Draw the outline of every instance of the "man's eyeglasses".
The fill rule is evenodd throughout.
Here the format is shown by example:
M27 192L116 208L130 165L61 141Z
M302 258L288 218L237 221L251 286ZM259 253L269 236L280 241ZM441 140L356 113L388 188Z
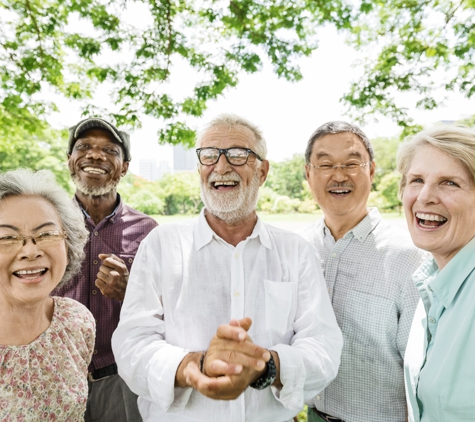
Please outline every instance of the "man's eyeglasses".
M67 238L66 232L62 231L50 231L46 232L42 232L36 235L32 236L13 235L1 236L0 239L0 252L8 253L12 252L16 252L20 250L26 243L28 239L31 239L34 244L41 248L48 247L54 245Z
M326 163L319 165L314 165L308 162L307 165L312 167L319 171L322 174L329 174L333 173L336 169L341 168L346 174L353 175L359 174L367 165L371 163L370 161L363 163L354 161L356 162L349 162L345 164L340 165L336 165L332 163Z
M261 161L263 161L261 157L249 148L234 147L232 148L223 149L211 147L197 148L196 151L199 160L202 165L208 166L216 164L219 160L221 155L224 154L229 164L236 166L241 166L246 164L248 160L250 154L252 154Z

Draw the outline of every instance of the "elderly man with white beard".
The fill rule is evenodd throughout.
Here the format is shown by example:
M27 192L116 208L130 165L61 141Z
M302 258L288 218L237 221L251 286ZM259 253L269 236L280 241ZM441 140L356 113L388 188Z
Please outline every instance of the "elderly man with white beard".
M120 374L139 397L138 404L144 421L241 421L280 422L289 421L302 409L304 402L326 387L336 375L339 366L342 338L328 296L322 272L310 245L296 234L264 224L258 217L255 210L260 187L266 179L270 165L266 158L266 144L258 128L244 119L234 115L220 115L207 125L197 139L202 198L205 207L197 219L187 223L164 225L152 231L141 244L133 265L119 325L113 336L113 348Z

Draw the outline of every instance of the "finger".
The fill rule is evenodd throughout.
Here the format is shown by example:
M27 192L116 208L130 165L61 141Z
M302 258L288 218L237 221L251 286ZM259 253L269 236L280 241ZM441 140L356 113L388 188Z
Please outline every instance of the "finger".
M98 277L95 281L95 285L100 289L103 289L106 285L107 287L107 283L106 282L99 278Z
M249 330L252 324L252 319L248 317L244 317L243 319L237 321L240 327L246 330L246 331L250 331Z
M195 362L189 362L183 372L187 384L204 395L211 398L225 400L233 399L238 397L242 391L236 390L235 383L229 376L225 376L214 378L208 377L201 373Z
M99 259L103 260L103 264L105 264L110 267L115 268L127 268L124 261L120 258L113 254L99 254Z
M206 367L204 372L209 376L214 377L226 375L240 374L243 370L243 366L241 364L229 363L219 359L215 359L211 361L206 363Z
M223 324L218 327L216 335L218 338L223 339L237 341L242 341L246 340L247 336L247 331L239 326L235 326L228 324ZM238 321L232 320L234 324Z
M266 362L263 357L257 358L241 352L234 350L236 351L229 351L216 355L216 359L221 360L228 363L228 364L241 365L245 368L251 369L255 371L261 371L265 368ZM268 351L265 352L269 353ZM264 355L264 353L261 354Z

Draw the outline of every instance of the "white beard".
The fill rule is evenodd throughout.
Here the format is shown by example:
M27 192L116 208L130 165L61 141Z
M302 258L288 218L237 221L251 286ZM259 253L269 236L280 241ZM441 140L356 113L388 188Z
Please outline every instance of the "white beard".
M215 173L211 173L206 183L201 180L201 198L208 212L219 219L229 224L235 224L248 216L255 211L258 199L260 183L258 172L256 171L249 186L245 188L239 183L239 187L227 192L221 192L214 189L210 183L220 181L235 181L242 182L242 178L235 172L222 176Z
M120 181L120 177L119 179L112 180L103 186L97 187L92 187L86 184L73 172L71 175L72 180L79 191L85 195L94 197L103 196L108 194L116 188Z

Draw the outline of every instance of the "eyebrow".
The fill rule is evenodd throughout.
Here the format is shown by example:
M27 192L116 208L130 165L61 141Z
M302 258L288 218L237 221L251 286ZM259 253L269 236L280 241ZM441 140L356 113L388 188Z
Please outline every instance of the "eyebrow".
M362 154L358 151L352 151L348 154L350 158L355 157L362 159ZM326 152L321 152L316 154L316 158L318 159L330 157L330 154Z
M36 231L46 226L51 226L51 225L56 227L56 224L53 222L47 222L42 224L32 229L34 230L31 231ZM0 224L0 228L9 228L18 232L20 232L20 229L15 226L7 224Z

